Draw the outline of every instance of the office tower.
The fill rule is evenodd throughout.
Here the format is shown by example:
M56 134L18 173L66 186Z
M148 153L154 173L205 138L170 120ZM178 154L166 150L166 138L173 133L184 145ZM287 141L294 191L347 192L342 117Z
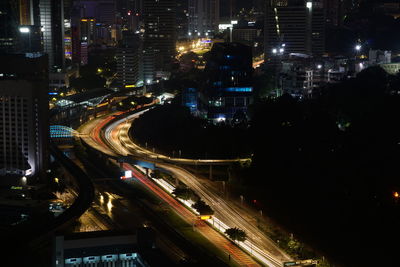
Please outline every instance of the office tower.
M15 50L15 46L17 42L18 24L19 24L18 13L18 6L16 2L8 1L0 1L0 52L12 52Z
M207 80L202 99L203 103L207 108L207 115L208 119L218 122L227 120L231 121L247 115L247 108L252 101L253 89L251 81L253 72L252 63L252 51L251 47L238 43L215 43L212 48L205 69Z
M213 33L217 32L218 28L219 20L219 0L189 0L189 32L191 36L195 37L199 36L203 37Z
M64 68L65 64L64 31L64 9L63 0L54 1L52 0L40 0L40 19L42 28L43 36L43 44L44 52L48 54L49 58L49 70L53 72Z
M116 22L116 4L115 0L99 0L101 1L97 1L96 12L95 16L94 16L98 22L103 23L109 25L114 25Z
M266 4L265 25L264 35L265 39L265 53L266 59L273 55L272 51L285 45L285 53L301 53L316 56L323 55L325 48L325 15L322 1L288 0L268 0Z
M140 40L138 35L131 32L124 32L122 41L120 45L117 49L116 55L117 61L117 82L120 86L125 87L131 87L136 86L139 81L139 54Z
M236 4L234 0L220 0L220 8L221 6L220 13L220 17L224 19L224 21L230 21L235 18L234 14L235 15Z
M96 22L94 18L83 18L81 19L80 28L80 36L81 42L85 42L89 45L95 43L96 39Z
M77 56L80 52L78 47L80 47L80 24L82 18L93 18L96 23L96 34L99 42L112 46L115 45L120 38L120 27L116 23L117 12L115 0L78 0L73 3L71 10L71 25L72 51L73 62L79 62L79 56Z
M186 40L188 38L189 26L189 1L177 1L176 12L176 21L177 35L177 39L182 39Z
M48 118L48 61L47 56L39 53L15 54L0 55L0 62L7 62L7 64L0 64L0 176L10 175L35 176L45 171L47 164Z
M39 0L18 0L19 16L18 38L18 43L15 48L17 53L38 52L43 52L41 41L42 36L40 24L39 7Z
M337 26L339 26L341 21L340 15L340 5L341 1L339 0L327 0L325 1L326 15L326 21L328 25Z
M16 51L20 53L25 53L42 52L43 50L41 40L42 35L41 28L40 26L36 25L22 25L24 26L19 26L18 35L18 44L16 47Z
M176 52L176 20L175 16L176 0L144 0L143 4L144 10L144 24L145 28L144 37L143 57L144 71L144 78L146 83L151 83L156 76L162 76L171 69L171 64Z

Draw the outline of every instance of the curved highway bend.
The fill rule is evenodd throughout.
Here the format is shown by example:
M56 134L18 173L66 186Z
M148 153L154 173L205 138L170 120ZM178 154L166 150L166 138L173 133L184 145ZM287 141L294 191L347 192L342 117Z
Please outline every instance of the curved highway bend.
M106 127L106 133L105 138L124 155L129 154L150 158L160 167L169 171L175 174L177 178L192 189L204 200L211 206L215 212L215 217L230 227L238 227L246 231L248 238L247 249L251 251L259 254L259 260L271 266L282 266L285 261L293 260L260 230L246 219L253 217L249 214L241 215L247 211L240 210L235 206L228 203L212 188L201 183L194 175L187 171L174 165L162 163L166 161L164 156L153 153L140 147L133 143L129 136L130 121L138 116L132 115L123 120L116 121Z
M215 217L230 227L238 227L246 231L248 235L248 240L242 245L254 255L260 261L269 266L282 266L284 261L291 261L292 259L284 252L276 246L274 242L264 235L256 226L244 219L252 216L242 216L243 211L231 205L221 198L215 190L200 183L195 176L185 170L170 164L160 163L161 162L175 162L190 161L194 162L197 160L179 159L172 159L149 151L138 146L131 141L128 134L130 126L130 122L147 110L145 110L122 119L109 123L113 119L109 117L92 121L81 129L85 133L90 133L90 135L84 134L84 139L92 139L86 142L100 151L107 150L107 154L114 156L118 154L126 156L129 155L134 155L150 161L156 162L158 166L172 172L184 183L190 187L215 210ZM106 126L104 133L104 139L101 138L101 129Z
M118 156L116 154L127 155L130 153L119 144L119 145L112 141L110 142L111 137L118 139L118 133L114 130L109 131L106 129L104 133L107 138L103 141L101 134L103 126L110 122L109 117L104 117L93 120L81 127L80 131L84 134L80 136L87 144L112 157ZM196 228L196 230L219 248L228 255L230 255L232 261L241 266L260 266L257 262L230 241L224 237L209 225L203 223ZM146 187L170 206L175 212L180 217L190 224L192 224L198 218L174 198L156 185L144 175L131 165L125 163L123 165L124 169L132 171L137 179ZM112 124L110 124L114 127L118 126L113 123Z

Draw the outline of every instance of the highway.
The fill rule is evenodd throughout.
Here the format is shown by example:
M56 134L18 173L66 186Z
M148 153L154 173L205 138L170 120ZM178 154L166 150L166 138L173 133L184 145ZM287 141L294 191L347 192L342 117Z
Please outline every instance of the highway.
M130 115L123 119L115 121L109 125L105 129L105 138L110 146L121 155L130 155L133 153L143 158L156 159L160 161L174 164L197 165L227 165L231 164L235 162L247 162L251 160L250 158L226 159L193 159L181 158L165 156L165 155L153 152L148 149L141 147L137 145L131 141L128 133L131 126L132 121L148 110L145 110L140 112ZM103 123L97 127L102 127ZM118 137L119 141L116 141Z
M293 260L270 239L249 220L253 216L250 214L246 214L246 210L240 209L234 205L225 201L214 188L202 184L194 175L187 171L174 165L161 162L171 162L166 157L149 151L140 147L133 143L128 134L131 123L138 115L131 115L124 119L118 120L107 126L105 131L106 133L105 137L110 144L122 155L132 154L154 162L160 167L173 173L176 177L193 190L208 204L212 207L215 212L215 218L222 222L229 227L238 227L246 232L249 238L242 246L255 256L259 255L257 258L268 266L282 266L285 261ZM175 160L175 164L181 159Z
M130 190L121 190L116 184L119 180L108 178L107 174L104 173L94 165L91 161L85 160L85 164L76 157L73 161L83 170L90 173L94 176L93 180L96 191L95 197L90 208L79 218L80 224L79 232L95 231L100 230L119 230L130 229L135 230L142 227L152 227L156 233L156 246L162 250L171 259L178 264L183 258L196 258L196 255L190 255L181 249L186 247L175 240L171 241L171 236L166 234L163 230L153 226L153 220L149 220L145 213L146 211L138 199L131 199L132 193ZM70 198L77 197L75 192Z
M219 233L212 227L204 223L199 222L196 215L191 212L179 202L131 165L125 163L122 167L126 170L131 170L136 178L148 189L171 207L174 212L191 225L197 223L196 230L223 251L225 255L229 255L230 259L235 262L235 265L244 266L259 266L259 264L243 251ZM119 140L118 135L121 125L126 123L126 119L121 119L119 124L109 124L113 127L107 127L104 131L105 140L103 140L101 133L104 126L111 121L110 117L105 117L93 120L80 127L81 138L89 145L98 150L110 156L123 155L128 155L130 151L126 149L119 143L115 141Z

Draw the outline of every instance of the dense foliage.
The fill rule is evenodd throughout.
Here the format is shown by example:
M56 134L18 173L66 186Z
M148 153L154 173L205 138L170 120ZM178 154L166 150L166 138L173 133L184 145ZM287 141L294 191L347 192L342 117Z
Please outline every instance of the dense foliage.
M399 187L398 175L399 171L400 133L399 117L400 111L399 77L388 76L382 69L375 67L362 72L355 78L323 89L320 96L315 99L300 102L286 95L276 100L268 100L262 103L256 108L251 129L254 151L252 168L243 173L245 186L250 189L252 197L257 197L268 212L306 240L332 257L334 261L350 266L367 266L393 260L389 253L393 248L388 243L389 236L396 237L399 233L396 223L400 218L399 209L392 195ZM372 259L363 255L375 255Z
M192 158L233 158L241 156L245 156L249 154L249 149L246 142L247 138L246 129L240 128L232 128L226 125L217 126L208 124L203 120L192 116L187 108L183 107L178 103L174 103L170 105L161 106L147 112L134 122L132 129L132 137L138 141L143 147L147 143L149 148L155 148L160 152L170 156Z
M226 230L225 231L225 232L232 240L237 241L241 241L241 242L245 241L247 236L245 232L244 231L240 229L235 227L236 228L230 228Z
M210 206L205 203L205 202L200 199L191 206L201 215L213 215L214 213L214 212Z

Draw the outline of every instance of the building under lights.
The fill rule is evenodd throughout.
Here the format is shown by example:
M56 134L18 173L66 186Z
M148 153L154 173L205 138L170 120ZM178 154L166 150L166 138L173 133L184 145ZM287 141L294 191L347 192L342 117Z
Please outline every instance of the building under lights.
M144 80L146 84L152 83L155 78L164 76L166 72L170 71L176 52L176 41L177 37L176 20L176 0L143 0L143 7L144 25L145 27L143 49L143 70Z
M156 237L155 232L150 228L146 227L140 228L135 231L98 231L74 233L65 236L57 235L53 243L53 253L52 266L55 267L106 266L116 266L127 267L133 266L137 267L158 266L171 266L175 265L157 248L155 242Z
M123 87L131 86L135 86L138 84L140 75L139 62L140 56L139 52L140 44L139 35L132 32L124 32L123 35L124 36L121 43L117 49L116 55L117 67L117 84Z
M218 32L219 18L219 0L189 0L189 31L192 37L204 37L209 35L213 35L214 33Z
M207 79L205 87L200 95L200 109L204 111L207 118L213 122L227 121L235 123L247 118L247 108L252 102L253 91L252 82L252 76L253 72L252 63L252 48L240 43L215 43L211 49L209 59L206 65L205 70Z
M0 176L38 176L46 170L48 158L47 153L48 131L48 63L47 56L39 53L26 53L28 54L10 55L0 55L0 62L7 62L7 64L0 64Z
M53 267L70 266L140 266L138 267L148 266L138 253L138 244L137 235L131 234L129 235L125 234L113 235L109 232L86 232L82 233L77 233L67 236L56 236L55 241Z
M52 72L60 69L64 69L65 65L65 59L64 36L64 11L63 0L54 1L50 0L40 0L39 6L40 8L40 21L42 29L43 35L43 46L44 52L48 54L49 62L49 70Z
M267 60L273 55L272 50L285 44L285 53L300 53L315 56L321 56L325 50L325 17L323 1L319 0L266 0L265 27L264 31L265 55Z

